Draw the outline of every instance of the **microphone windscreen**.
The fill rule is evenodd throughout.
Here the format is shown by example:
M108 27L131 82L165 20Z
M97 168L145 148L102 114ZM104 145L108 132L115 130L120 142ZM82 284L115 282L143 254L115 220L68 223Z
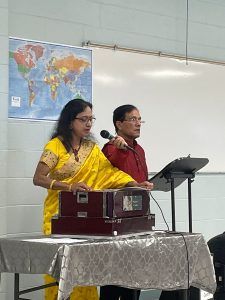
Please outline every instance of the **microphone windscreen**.
M109 140L113 138L113 137L108 131L104 130L103 129L100 133L101 137L106 138L104 139L109 139Z

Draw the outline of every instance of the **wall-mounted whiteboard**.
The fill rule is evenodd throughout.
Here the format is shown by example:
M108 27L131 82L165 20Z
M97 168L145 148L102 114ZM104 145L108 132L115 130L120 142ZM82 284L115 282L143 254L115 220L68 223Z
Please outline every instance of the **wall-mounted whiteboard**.
M225 67L211 64L191 62L187 65L184 61L147 55L101 49L93 49L93 98L94 110L97 120L94 126L94 132L101 146L105 142L98 133L103 129L109 130L113 134L115 133L112 121L112 112L118 106L124 104L132 104L138 107L146 123L142 125L141 136L138 141L145 148L149 170L153 172L159 171L172 160L189 155L193 157L205 157L209 159L209 164L200 171L205 172L225 172Z

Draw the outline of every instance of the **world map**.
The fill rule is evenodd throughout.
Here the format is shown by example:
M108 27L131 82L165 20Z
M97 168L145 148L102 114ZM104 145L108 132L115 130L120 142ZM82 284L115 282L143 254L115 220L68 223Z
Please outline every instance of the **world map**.
M14 118L36 119L47 120L57 120L64 105L70 100L76 98L80 98L90 102L92 101L92 55L91 50L76 47L44 43L11 38L9 45L9 117Z

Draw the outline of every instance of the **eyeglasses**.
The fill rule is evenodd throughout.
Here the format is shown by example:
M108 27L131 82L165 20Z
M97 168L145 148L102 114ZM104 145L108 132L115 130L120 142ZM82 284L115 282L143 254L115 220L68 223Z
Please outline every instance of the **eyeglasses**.
M133 123L138 123L138 122L142 124L143 124L146 122L140 119L142 118L131 117L122 121L125 121Z
M94 117L85 117L87 116L82 117L78 118L79 117L73 118L78 120L85 124L88 124L86 123L91 122L93 124L95 122L96 118Z

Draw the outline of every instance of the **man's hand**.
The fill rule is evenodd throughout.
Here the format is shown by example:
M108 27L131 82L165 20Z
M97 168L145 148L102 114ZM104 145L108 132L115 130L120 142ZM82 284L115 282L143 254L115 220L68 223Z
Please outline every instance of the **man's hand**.
M137 187L144 188L150 190L152 190L154 186L154 184L150 182L146 181L145 181L141 183L137 183L136 181L131 181L133 182L128 182L126 185L126 187Z
M110 141L116 148L120 149L127 150L126 145L127 147L127 144L125 140L120 136L117 136L110 140Z
M146 181L143 182L138 184L139 187L145 188L149 190L152 190L154 186L154 184L150 182Z

